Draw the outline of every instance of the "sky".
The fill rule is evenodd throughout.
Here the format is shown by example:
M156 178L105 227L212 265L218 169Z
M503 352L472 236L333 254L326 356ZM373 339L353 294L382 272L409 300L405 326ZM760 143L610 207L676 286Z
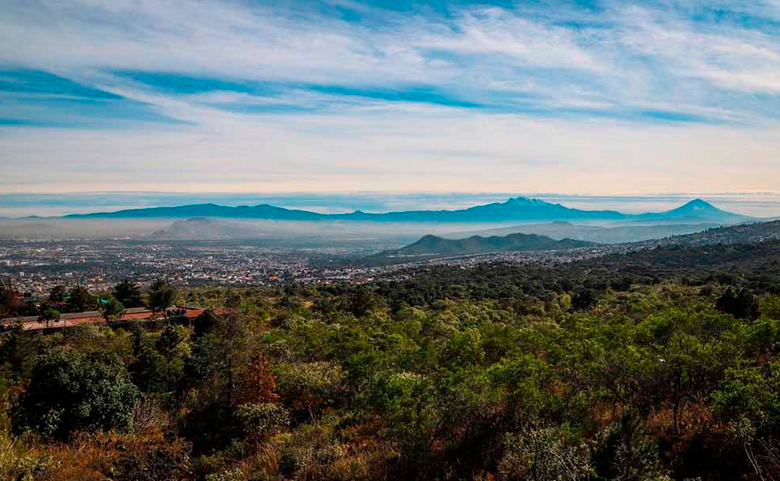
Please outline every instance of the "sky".
M487 193L553 192L563 195L613 196L676 193L753 195L780 192L780 0L741 2L686 0L513 2L298 0L111 0L0 0L0 194L102 192L161 192L281 195L288 193Z

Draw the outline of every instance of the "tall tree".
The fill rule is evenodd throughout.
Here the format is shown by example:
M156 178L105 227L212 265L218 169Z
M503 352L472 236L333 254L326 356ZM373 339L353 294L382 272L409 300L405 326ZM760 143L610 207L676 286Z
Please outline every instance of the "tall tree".
M97 306L96 298L88 291L88 289L82 286L76 286L69 291L66 305L68 312L80 312L95 309Z
M177 295L177 291L175 287L167 281L160 279L155 282L150 288L149 301L149 307L156 312L163 312L174 304Z
M143 296L140 287L135 283L127 279L114 286L113 296L127 308L143 307L144 303Z
M18 296L17 294L10 284L0 283L0 318L10 317L16 314L19 306Z
M48 302L51 304L55 304L64 302L66 298L67 294L67 288L62 285L58 285L53 287L50 291L48 298Z

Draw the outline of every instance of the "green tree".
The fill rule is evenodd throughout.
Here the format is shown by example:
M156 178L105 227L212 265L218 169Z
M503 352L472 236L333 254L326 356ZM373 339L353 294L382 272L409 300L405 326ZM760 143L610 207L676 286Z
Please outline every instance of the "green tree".
M737 318L753 320L759 317L760 311L758 298L751 292L745 288L736 291L730 287L724 294L719 297L716 303L716 308L721 311L732 315Z
M408 467L420 462L429 452L439 424L439 412L436 407L436 397L433 383L426 376L409 372L381 374L374 378L368 394L368 402L382 415L388 428L388 434L401 454Z
M281 397L290 408L299 413L304 412L308 414L310 418L316 420L319 413L325 407L333 403L342 391L342 385L345 374L339 365L326 362L314 362L310 363L283 364L278 367L277 372L278 387Z
M48 302L55 304L65 302L68 292L66 287L62 285L58 285L53 287L50 291L48 298Z
M133 381L140 389L143 393L164 393L170 390L168 370L168 362L165 357L158 352L147 338L143 330L140 326L136 325L133 334L133 360L128 367Z
M635 415L627 415L600 434L592 458L598 479L634 481L653 481L670 480L665 475L661 462L658 443L647 435L644 424Z
M43 323L48 328L52 323L56 323L60 321L61 314L60 311L53 307L49 306L44 306L38 318L38 322Z
M361 287L351 295L349 302L349 311L357 317L360 317L367 313L374 308L376 302L373 293L367 288Z
M19 302L17 292L7 283L0 283L0 319L15 315L19 307Z
M113 292L113 296L127 308L131 308L142 307L144 304L143 296L140 287L135 283L126 279L115 286Z
M173 285L166 281L161 279L156 281L150 288L149 299L149 307L156 312L163 312L173 305L177 296L177 290Z
M102 301L102 314L105 320L109 322L120 320L126 310L123 304L113 296L111 296Z
M80 312L87 311L97 308L97 303L96 299L84 286L74 286L68 293L68 297L66 303L66 308L68 312Z
M572 298L571 307L575 310L586 310L591 308L598 301L598 297L595 291L591 289L584 289L574 294Z
M139 396L138 388L130 381L128 373L120 359L114 356L98 352L92 353L82 353L70 347L54 348L42 357L33 371L27 391L21 396L18 408L13 412L14 427L17 432L30 431L64 440L75 430L113 429L125 431L132 427L132 411Z

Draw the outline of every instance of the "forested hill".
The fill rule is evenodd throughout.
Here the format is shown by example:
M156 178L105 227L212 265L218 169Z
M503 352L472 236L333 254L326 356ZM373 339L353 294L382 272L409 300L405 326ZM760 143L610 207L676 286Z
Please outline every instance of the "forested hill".
M726 243L726 244L741 243L753 243L764 242L774 240L780 240L780 221L749 223L710 229L697 233L671 237L655 241L647 241L646 244L651 245L667 245L671 244L682 245L706 245Z
M559 241L548 237L534 234L527 234L517 233L504 236L495 236L487 237L473 236L468 238L453 240L431 235L427 235L416 242L400 249L396 252L405 255L458 255L475 254L489 252L516 251L541 251L570 249L591 246L590 242L565 239Z

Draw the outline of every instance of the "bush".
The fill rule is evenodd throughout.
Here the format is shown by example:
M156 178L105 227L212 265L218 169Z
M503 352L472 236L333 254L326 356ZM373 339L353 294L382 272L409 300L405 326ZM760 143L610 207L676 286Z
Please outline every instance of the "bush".
M730 314L739 319L746 319L753 320L759 317L760 313L759 302L756 296L747 289L743 288L736 293L734 289L730 288L716 301L716 308L721 311Z
M132 410L140 395L137 387L130 381L129 374L120 360L114 356L100 353L84 354L70 348L57 348L42 357L34 369L28 390L21 396L19 408L12 415L16 432L31 431L65 440L73 430L95 429L127 431L132 427Z
M588 479L592 473L588 447L584 445L577 445L568 441L564 433L557 428L545 428L543 429L533 429L524 433L507 433L504 442L504 455L499 464L498 471L501 479L506 480L522 479L529 481L572 481Z
M277 429L289 425L290 419L288 411L279 405L270 403L258 403L256 404L244 404L239 406L236 410L236 416L244 427L245 432L249 435L258 436L264 436L272 433Z

